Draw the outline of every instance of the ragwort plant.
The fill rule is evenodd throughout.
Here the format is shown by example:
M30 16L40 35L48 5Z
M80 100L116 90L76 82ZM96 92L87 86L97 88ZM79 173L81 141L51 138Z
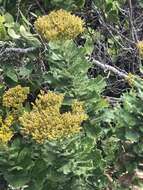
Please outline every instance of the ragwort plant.
M88 77L88 71L92 66L89 60L92 49L89 45L88 39L83 46L77 46L75 38L84 32L84 22L78 17L64 10L53 11L46 16L39 17L35 23L35 29L37 30L39 39L30 32L26 30L26 25L18 26L15 34L9 31L15 31L15 25L9 25L6 20L1 22L1 27L5 22L6 36L16 45L31 45L37 48L45 48L44 56L44 69L38 70L32 61L37 52L31 52L26 59L23 59L27 66L19 69L19 65L15 68L3 66L5 83L12 87L5 92L1 91L0 130L0 174L7 184L16 188L24 188L28 190L60 190L64 189L73 190L102 190L107 188L118 189L131 189L120 184L120 177L127 173L132 175L141 165L142 157L142 141L141 137L142 111L141 105L142 97L142 78L135 79L131 76L128 77L129 84L133 84L133 89L122 97L122 105L117 105L114 109L110 106L108 101L102 94L106 87L106 83L104 78L100 76L94 78ZM118 7L115 6L117 2L109 2L110 12L109 16L115 13L118 15ZM52 6L59 6L54 0ZM37 71L41 71L37 79ZM44 86L44 91L38 92ZM23 78L18 77L20 72ZM14 82L8 81L9 77ZM9 72L9 68L11 68L13 72ZM5 1L7 6L9 1Z
M97 139L103 134L100 129L101 125L100 123L104 108L108 107L108 103L106 99L102 98L100 95L105 87L105 81L101 76L94 79L89 79L87 75L88 70L91 66L86 58L87 52L86 47L78 47L73 40L78 34L82 32L83 22L77 17L65 12L65 17L69 15L69 19L73 19L77 20L75 30L73 34L69 30L65 24L66 20L61 18L65 28L65 40L63 35L61 40L61 29L58 35L56 34L56 38L48 43L49 50L46 54L47 60L47 65L49 68L45 76L45 83L49 83L49 88L55 92L48 92L47 95L41 94L37 100L32 104L27 102L27 95L29 91L27 87L17 86L8 90L3 96L3 112L7 112L13 114L15 120L12 125L13 135L6 146L2 146L0 156L0 171L7 183L15 187L21 187L26 184L28 190L32 189L43 190L48 188L52 190L66 188L71 189L102 189L108 182L105 172L106 164L102 156L102 151L97 148ZM81 100L85 106L83 110ZM88 117L92 118L89 123ZM58 96L54 93L60 93ZM95 118L98 119L96 123Z
M40 17L37 19L35 23L35 27L36 29L43 38L48 41L67 39L73 39L83 32L84 30L84 22L77 16L71 14L71 13L61 9L61 10L56 11L52 11L49 15ZM65 21L66 19L66 23Z
M49 188L52 189L61 189L65 188L74 189L92 189L98 187L98 185L103 186L99 183L102 177L106 183L106 177L102 176L103 171L105 164L102 158L100 150L97 149L95 139L85 136L85 132L83 126L83 121L88 119L83 107L83 104L75 100L71 106L71 111L65 112L64 104L60 114L60 109L64 96L61 94L56 94L52 92L45 94L42 92L35 101L35 103L31 105L31 111L26 111L27 108L23 105L24 112L12 123L8 120L3 121L5 125L11 125L10 128L13 131L8 139L6 139L9 134L9 131L5 130L2 146L1 145L0 160L1 172L7 182L14 187L19 187L26 185L28 189L33 189L41 190ZM18 105L8 100L12 100L19 87L14 87L16 88L9 89L3 96L4 105L18 108L26 98L24 93L26 89L25 87L21 87L19 95ZM13 115L13 109L8 111ZM93 180L98 181L92 184ZM20 92L23 92L23 96L21 96ZM97 177L94 173L98 173ZM8 95L10 99L7 99ZM86 124L84 124L85 128ZM3 129L3 125L1 129Z

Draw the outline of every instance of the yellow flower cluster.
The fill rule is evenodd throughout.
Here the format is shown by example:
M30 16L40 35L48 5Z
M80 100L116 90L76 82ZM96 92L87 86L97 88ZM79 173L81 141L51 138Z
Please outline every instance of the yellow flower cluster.
M135 80L135 76L131 73L129 73L126 79L126 80L130 86L133 86Z
M17 86L12 88L5 92L5 94L3 96L3 106L7 107L8 108L13 108L17 109L21 107L22 107L23 102L27 99L27 96L29 92L29 88L27 87L21 87L21 85L17 85Z
M38 33L46 40L54 40L69 39L73 39L78 36L78 35L84 31L84 24L83 20L79 17L71 14L71 13L61 9L57 11L53 11L48 15L40 17L35 21L35 27Z
M13 121L13 117L10 115L8 116L7 117L3 122L3 120L1 116L0 119L0 143L7 144L10 139L12 138L13 134L13 132L11 128L10 129L11 126Z
M140 56L142 56L143 58L143 41L139 41L136 45L138 49Z
M87 116L83 108L83 104L81 102L75 101L72 106L72 111L70 112L60 113L60 109L64 98L63 94L57 94L53 92L49 92L45 95L43 91L38 97L33 105L33 108L31 112L25 112L21 118L20 116L20 121L22 125L22 130L23 134L27 135L31 135L34 140L39 143L43 143L46 139L49 140L56 140L64 138L69 137L76 133L79 133L81 129L81 125L83 121L87 119Z

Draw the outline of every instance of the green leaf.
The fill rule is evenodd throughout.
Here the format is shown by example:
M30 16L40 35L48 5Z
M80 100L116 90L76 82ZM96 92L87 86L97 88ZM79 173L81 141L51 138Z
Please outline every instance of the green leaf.
M29 77L30 73L31 75L32 70L28 69L25 67L20 67L19 69L19 73L18 74L22 77Z
M20 37L20 35L16 34L14 30L15 29L9 28L7 29L9 30L7 30L10 37L14 39L19 39Z
M28 32L24 26L22 24L20 27L20 32L21 36L27 40L27 42L36 47L42 46L41 45L41 44L39 40L35 37L34 36L32 33Z
M15 82L18 82L18 78L16 72L13 70L8 70L5 74L5 75Z
M8 23L14 23L14 19L12 15L8 13L7 12L4 16L5 18L5 22Z
M21 16L23 20L27 25L32 26L32 24L28 21L20 9L19 11Z
M28 173L26 174L27 173L23 173L23 171L14 171L16 172L9 173L4 175L5 178L9 184L16 188L21 187L25 185L30 181L30 177Z
M137 132L133 131L126 131L126 134L125 135L126 139L132 142L137 142L139 139L139 134Z

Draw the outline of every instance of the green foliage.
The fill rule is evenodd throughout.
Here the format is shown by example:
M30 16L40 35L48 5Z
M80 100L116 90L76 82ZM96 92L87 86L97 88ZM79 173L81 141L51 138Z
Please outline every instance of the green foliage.
M23 109L27 110L31 110L31 104L41 89L46 91L50 90L60 93L64 93L65 97L61 111L69 111L73 99L77 99L84 102L86 113L89 115L88 120L82 123L82 132L71 138L67 138L63 141L48 141L43 144L37 144L31 137L27 138L20 132L19 115L17 115L15 123L11 126L15 134L6 147L0 141L0 177L7 181L5 182L15 188L22 188L24 185L26 190L60 190L64 189L73 190L100 190L107 189L120 190L131 189L130 185L122 183L121 178L127 173L132 176L137 169L141 169L142 165L143 151L143 142L142 138L143 132L142 126L143 120L143 109L142 105L143 95L143 80L139 77L129 76L128 81L131 85L130 89L125 93L123 93L119 102L117 103L111 100L111 106L106 93L106 88L109 88L106 78L96 74L95 78L91 77L89 72L93 67L90 60L94 48L104 40L107 50L102 53L107 53L109 57L109 61L115 61L122 50L120 44L123 40L119 33L110 35L100 29L95 31L88 28L83 35L85 39L85 43L79 46L78 38L74 41L70 40L64 41L46 42L36 34L33 24L37 16L42 15L52 10L61 8L74 11L86 18L84 11L79 13L84 6L85 0L64 0L18 1L0 0L0 48L2 47L0 54L0 80L2 84L0 86L0 114L4 119L7 114L12 113L11 109L8 110L2 106L2 97L5 90L9 87L15 86L19 84L30 87L30 94L28 98L24 103ZM125 25L125 32L130 31L128 18L121 23L121 9L127 2L124 0L93 0L91 4L92 11L97 11L100 22L104 25L103 19L117 29ZM31 47L35 49L26 53L21 53L12 51L4 52L7 48L20 48L20 51ZM92 57L98 57L98 53ZM143 1L139 1L141 6ZM101 52L104 48L99 48Z
M122 151L128 152L129 155L124 155L128 157L123 162L123 164L127 171L132 172L139 167L140 162L141 164L143 150L142 147L142 132L143 132L142 128L143 116L142 117L143 109L141 103L143 98L143 94L142 83L143 85L142 79L136 78L134 79L133 86L134 88L129 92L124 94L122 98L123 104L124 105L119 105L115 110L116 132L116 136L122 141L120 141L122 145L124 148Z
M79 136L64 142L58 143L52 143L48 142L42 146L33 145L29 143L28 144L17 138L14 140L8 149L3 147L0 152L0 164L1 172L8 183L15 187L20 187L28 184L28 190L32 189L39 190L44 190L49 188L54 190L56 188L60 190L64 188L73 189L95 189L98 185L98 180L100 180L105 164L102 158L101 153L96 147L95 141L87 137ZM107 181L106 177L102 176L105 182Z
M10 146L8 150L7 147L1 147L0 156L0 164L1 172L6 180L7 180L10 185L17 187L22 186L29 181L30 176L29 175L30 168L31 168L33 164L32 165L33 161L31 159L30 155L32 154L31 149L25 146L25 147L22 145L18 139L14 139L16 140L11 144L11 148Z
M101 12L105 12L106 13L105 15L107 20L113 22L118 23L116 22L120 22L119 21L120 6L125 4L126 0L105 0L97 1L99 0L94 0L93 2L95 6L97 6Z
M90 67L91 68L92 67L86 57L87 53L87 49L88 41L87 44L86 43L84 47L77 47L77 45L71 41L67 41L65 42L53 43L49 43L49 47L48 62L50 69L46 76L47 81L48 81L52 88L65 94L67 98L67 102L68 101L73 98L77 98L81 100L86 102L88 109L96 110L96 111L101 108L108 105L107 101L101 98L100 95L103 91L106 85L106 83L103 77L99 76L96 78L89 78L87 74Z
M84 7L83 6L85 2L85 0L43 0L43 2L46 8L47 7L50 5L52 8L61 8L65 9L70 10L76 9L80 7Z
M6 30L4 24L5 20L4 16L0 16L0 40L5 40L6 36Z

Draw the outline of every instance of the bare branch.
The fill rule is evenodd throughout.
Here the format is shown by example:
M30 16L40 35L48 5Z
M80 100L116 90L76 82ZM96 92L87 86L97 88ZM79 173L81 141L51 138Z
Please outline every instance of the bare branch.
M134 41L138 41L138 38L135 27L134 28L133 15L133 11L132 0L128 0L129 8L129 15L130 25L131 29L132 37Z
M112 66L99 62L101 61L96 60L92 60L92 63L98 66L104 70L105 71L107 70L112 72L122 78L125 78L126 79L128 75L129 74L124 71L121 71ZM9 53L14 53L23 54L27 54L27 53L35 51L37 48L33 47L28 47L30 48L21 49L23 48L6 48L1 54L0 52L0 56L1 58L4 54Z
M28 47L30 48L24 48L26 49L20 48L5 48L4 51L3 50L0 54L0 58L1 57L7 53L14 53L23 54L27 54L27 53L35 51L37 48L33 47Z
M107 70L112 72L117 75L121 78L127 79L128 75L129 74L124 71L121 71L112 66L102 63L97 60L92 60L92 63L98 66L105 71Z

